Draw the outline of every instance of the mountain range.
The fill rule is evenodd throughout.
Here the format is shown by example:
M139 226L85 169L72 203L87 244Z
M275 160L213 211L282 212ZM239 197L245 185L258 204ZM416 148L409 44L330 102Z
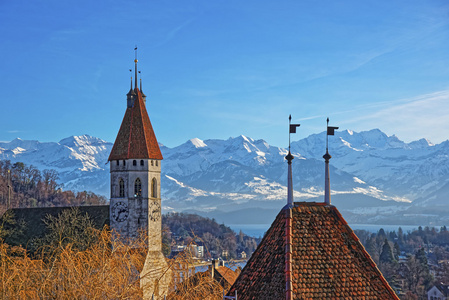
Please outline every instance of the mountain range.
M444 225L449 219L449 140L436 145L424 139L406 143L377 129L357 133L349 130L335 132L335 136L329 136L330 170L332 201L349 223L379 224ZM243 136L223 140L213 139L208 140L192 139L174 148L160 146L164 159L162 165L162 198L165 211L177 211L194 212L230 224L270 223L286 202L287 163L284 158L288 149L269 145L265 140L256 140ZM58 142L44 142L16 139L10 142L0 142L0 158L32 165L40 169L53 169L59 172L61 182L66 189L87 190L109 196L109 168L107 160L113 144L98 138L84 135L68 137ZM291 151L295 158L293 162L293 181L295 201L323 201L324 173L325 131L291 143Z

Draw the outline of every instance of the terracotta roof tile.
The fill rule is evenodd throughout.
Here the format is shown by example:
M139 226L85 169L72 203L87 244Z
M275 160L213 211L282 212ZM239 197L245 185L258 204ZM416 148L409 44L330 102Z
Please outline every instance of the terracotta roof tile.
M157 159L162 160L163 158L155 135L140 91L136 87L137 96L133 106L127 108L120 128L116 139L110 154L108 161L127 159Z
M328 206L323 203L305 202L296 202L291 210L291 277L285 276L286 257L286 221L289 215L284 208L278 215L267 233L230 290L229 295L233 294L237 289L239 299L289 299L286 290L286 281L290 280L293 288L292 299L399 299L384 278L356 236L334 206Z

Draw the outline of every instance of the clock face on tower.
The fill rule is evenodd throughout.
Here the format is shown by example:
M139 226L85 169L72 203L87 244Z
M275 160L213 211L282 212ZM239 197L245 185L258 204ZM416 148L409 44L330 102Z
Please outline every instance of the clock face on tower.
M159 201L151 201L149 205L149 212L148 210L149 215L149 219L153 221L157 221L160 219L161 215L161 208L159 203L157 202Z
M127 204L125 202L122 201L116 202L112 208L112 216L117 222L121 222L125 221L128 217L128 213L129 213Z

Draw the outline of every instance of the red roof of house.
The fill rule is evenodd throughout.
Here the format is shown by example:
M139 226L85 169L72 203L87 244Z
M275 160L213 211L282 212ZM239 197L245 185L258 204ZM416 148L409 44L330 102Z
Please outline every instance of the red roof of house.
M396 295L358 239L336 208L325 203L305 202L296 202L291 209L285 208L278 215L262 241L229 291L228 295L233 295L237 289L239 300L254 299L399 299Z
M218 272L225 281L229 284L228 287L233 285L239 274L239 272L233 270L225 266L221 266L216 268L215 267L215 272Z
M108 161L127 159L157 159L162 160L163 158L155 135L141 94L138 88L134 88L137 94L137 97L132 107L127 108L120 128L116 139L110 154Z

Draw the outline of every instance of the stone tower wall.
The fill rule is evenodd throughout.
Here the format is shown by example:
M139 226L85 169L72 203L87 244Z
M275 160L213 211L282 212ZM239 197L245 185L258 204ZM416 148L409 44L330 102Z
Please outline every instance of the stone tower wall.
M125 240L136 237L141 230L150 230L155 234L151 234L153 239L151 245L154 243L161 249L160 192L160 181L161 161L148 159L128 159L126 160L112 161L110 163L111 185L110 214L110 219L111 229L119 233L121 237ZM135 194L135 182L138 177L141 182L141 196ZM157 182L156 191L156 198L152 198L152 183L154 178ZM124 182L124 197L120 197L120 187L119 182L121 178ZM152 208L151 214L149 211L149 204ZM149 224L149 214L151 219ZM135 160L136 165L132 164ZM143 160L143 165L140 164ZM158 213L156 208L159 208Z

